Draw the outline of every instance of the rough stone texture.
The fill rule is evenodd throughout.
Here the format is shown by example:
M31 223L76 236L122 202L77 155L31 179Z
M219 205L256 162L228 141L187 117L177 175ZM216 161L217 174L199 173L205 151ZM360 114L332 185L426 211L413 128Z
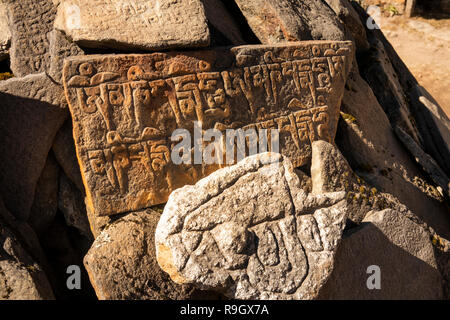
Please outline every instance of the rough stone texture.
M50 56L49 67L47 73L53 80L62 85L62 71L64 59L71 56L81 55L85 53L81 48L74 43L68 39L64 33L58 30L54 30L49 33L49 52Z
M219 168L220 164L175 165L170 158L177 143L170 138L176 128L185 128L196 140L194 121L200 121L203 130L214 128L225 134L225 129L279 129L280 152L290 158L296 167L305 164L310 158L310 142L319 139L331 141L335 135L340 103L348 70L352 62L353 50L351 42L302 42L273 46L245 46L202 51L159 53L144 55L116 55L77 57L67 59L64 68L64 83L74 124L74 136L88 199L88 205L96 215L109 215L138 209L165 202L171 191L186 184L192 184L202 177ZM220 153L226 156L225 144L204 142L204 154L209 155L206 150L217 149L216 156L221 162ZM185 153L190 158L192 142L188 141Z
M349 188L353 188L352 185L357 185L362 183L362 181L358 181L358 177L353 172L346 160L339 151L338 149L331 144L323 141L314 141L312 145L311 177L313 181L312 184L314 187L312 190L313 193L318 194L336 191L349 191Z
M156 225L159 219L159 214L151 210L147 210L131 213L108 226L96 239L84 260L84 264L88 272L92 284L99 299L104 300L133 299L189 299L192 292L192 288L175 284L170 279L159 267L156 261L154 238Z
M203 6L200 0L180 0L176 1L168 0L151 1L143 0L116 1L112 0L64 0L59 3L57 18L55 22L55 28L65 32L70 38L81 46L99 48L160 50L165 49L196 47L208 46L210 41L209 32Z
M312 191L312 180L310 176L309 175L309 171L308 174L307 174L300 170L296 168L294 168L294 172L295 172L299 179L300 184L300 188L306 192L307 193L311 193Z
M34 200L28 222L39 235L46 231L49 226L53 221L58 209L58 192L59 174L60 170L58 165L52 154L49 154L43 170L37 182Z
M392 195L445 238L450 238L450 217L447 213L448 211L438 190L431 185L396 136L387 116L378 102L372 90L355 69L350 74L347 82L341 109L343 113L339 125L339 129L335 140L338 147L358 176L380 192Z
M71 226L77 229L83 235L88 239L93 239L92 233L90 229L89 222L84 201L84 196L66 176L62 174L59 181L58 208L64 215L66 225Z
M380 192L355 174L350 166L336 146L324 141L315 141L312 145L312 160L311 167L312 193L319 194L330 192L345 191L346 195L348 212L348 217L354 224L360 224L368 212L373 211L379 211L389 208L408 216L413 216L413 213L395 197L389 194Z
M417 141L420 141L420 134L415 126L412 114L397 75L388 57L381 41L377 39L371 38L371 44L373 48L368 54L366 62L361 70L364 78L373 90L378 101L387 115L391 123L395 127L401 127Z
M392 127L400 127L414 139L426 153L431 155L445 173L450 177L450 150L448 142L448 133L443 133L439 117L436 117L436 110L431 110L423 100L423 90L419 90L418 82L411 73L379 29L367 30L368 39L372 49L359 58L361 73L372 89L380 104L387 115ZM360 7L358 11L363 21L367 20L367 15ZM441 109L435 104L437 110Z
M440 188L441 193L447 197L447 199L450 199L450 180L447 176L432 157L424 152L418 144L405 132L401 128L397 127L395 130L396 134L416 160L430 176L431 178Z
M10 44L11 42L11 32L10 32L8 23L7 18L6 9L4 5L0 2L0 30L3 30L0 34L0 61L8 57Z
M348 30L353 38L354 39L357 50L366 50L370 48L369 44L367 40L365 28L360 19L358 14L352 6L348 0L325 0L326 2L333 10L342 22L346 30Z
M428 92L424 88L417 84L415 88L416 95L419 101L422 105L428 112L430 122L433 124L434 131L440 135L442 143L441 144L441 148L445 150L445 149L450 150L450 119L445 113L439 105Z
M318 291L332 270L334 254L346 221L345 192L318 195L308 194L303 191L288 159L283 159L280 154L264 153L246 158L235 165L216 171L193 186L188 186L175 190L170 196L156 230L155 237L158 264L171 276L174 282L192 284L203 289L215 289L231 298L244 299L311 299L316 297Z
M75 143L73 138L73 134L72 121L68 119L61 128L56 135L53 143L52 150L54 154L56 159L66 175L76 186L80 191L84 193L84 188L75 149Z
M113 220L112 218L118 217L116 216L98 216L94 214L95 213L91 211L87 205L86 207L86 211L90 227L90 229L94 237L95 240L100 234ZM87 201L85 197L85 205Z
M27 224L16 221L5 208L0 198L0 294L0 300L18 300L27 299L31 300L54 299L53 293L47 278L41 267L34 258L41 255L42 250L39 246L37 239L33 231Z
M393 210L372 211L364 220L363 224L351 232L342 242L338 249L335 260L335 267L329 280L320 293L319 298L324 299L356 299L360 300L375 299L442 299L442 279L437 267L436 260L429 235L423 228L407 218L402 214ZM370 275L366 272L369 265L376 265L380 267L381 275L381 290L369 290L366 285L367 280Z
M43 72L47 70L49 62L49 43L46 35L52 30L54 21L56 14L56 9L51 0L2 0L7 10L9 27L11 34L11 46L10 51L11 69L15 76L20 77L30 74Z
M234 0L237 4L246 18L249 25L261 42L265 44L273 44L287 41L310 40L345 40L345 35L344 28L330 8L321 0L301 0L297 1L285 0Z
M21 78L15 78L0 82L0 111L1 115L0 122L0 153L2 157L0 164L0 191L9 210L17 217L26 220L29 215L35 192L35 187L43 169L55 135L68 116L68 112L62 88L56 85L44 74L37 74Z
M204 6L206 15L208 22L230 41L232 45L241 45L245 43L242 36L241 32L233 17L227 10L225 6L221 0L201 0Z

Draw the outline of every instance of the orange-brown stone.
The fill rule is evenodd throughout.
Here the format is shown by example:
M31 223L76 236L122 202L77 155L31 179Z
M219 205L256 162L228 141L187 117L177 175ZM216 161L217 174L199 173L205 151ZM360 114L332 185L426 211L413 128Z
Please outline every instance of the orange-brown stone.
M173 132L178 128L186 129L194 138L194 121L201 125L203 131L213 128L225 134L227 129L243 129L246 133L250 129L279 129L279 151L297 166L305 165L311 157L311 142L315 140L333 141L335 135L340 104L347 75L352 64L353 46L351 42L322 41L307 41L272 46L254 45L196 51L144 54L80 56L66 59L63 72L63 81L73 120L76 149L88 198L88 205L95 215L110 215L139 209L165 202L172 191L186 184L192 184L226 164L218 163L194 164L194 155L190 163L174 164L171 157L172 151L179 141L171 139ZM204 150L209 143L202 141Z

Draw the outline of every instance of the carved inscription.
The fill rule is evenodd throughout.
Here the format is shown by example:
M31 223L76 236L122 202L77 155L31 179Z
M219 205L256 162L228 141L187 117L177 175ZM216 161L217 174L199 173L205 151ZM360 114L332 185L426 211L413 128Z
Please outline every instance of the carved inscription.
M157 50L173 48L201 47L208 46L210 41L209 29L202 2L198 0L159 0L155 1L141 0L60 0L55 27L57 29L63 31L74 41L83 46L112 48Z
M11 59L11 69L16 77L21 77L30 74L43 72L47 69L49 61L49 42L46 35L52 30L56 12L56 8L51 0L23 0L19 1L11 0L1 0L2 4L8 16L8 22L11 35L11 47L9 52ZM0 33L7 33L2 27Z
M193 184L199 179L225 165L224 158L212 164L187 162L177 165L172 162L171 155L179 141L170 138L176 129L186 129L194 140L188 153L194 153L195 143L205 150L212 142L195 135L195 125L200 125L202 132L213 128L225 136L228 129L259 132L263 129L278 129L279 152L289 157L295 166L306 164L311 155L311 142L317 140L333 141L335 134L340 102L353 53L352 42L299 42L276 46L247 46L190 52L176 52L139 55L116 55L76 57L66 60L64 68L64 84L74 123L74 134L79 159L90 202L97 215L108 215L141 208L166 201L171 191L186 184ZM250 149L251 139L246 139L246 150Z

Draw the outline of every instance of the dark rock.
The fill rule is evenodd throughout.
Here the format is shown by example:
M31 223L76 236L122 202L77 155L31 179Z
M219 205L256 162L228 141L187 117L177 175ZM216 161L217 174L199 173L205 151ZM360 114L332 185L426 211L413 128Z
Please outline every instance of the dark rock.
M84 260L85 266L89 274L91 282L95 289L98 298L102 300L131 299L189 299L193 293L191 287L178 285L172 282L167 274L160 269L157 263L155 255L155 245L154 234L160 215L149 209L142 211L131 213L108 226L96 239Z
M40 234L45 231L52 222L57 212L58 206L58 191L59 175L60 169L53 155L50 153L47 159L45 166L37 183L34 201L31 210L30 216L28 222L38 234Z
M58 132L55 137L52 148L54 154L56 159L66 175L76 186L80 191L84 193L84 188L81 175L80 169L77 158L75 148L75 143L73 137L72 128L72 124L71 120L67 120Z
M44 74L38 74L20 78L14 78L0 82L0 153L2 157L0 164L0 191L9 210L16 216L24 220L28 218L33 201L37 182L40 177L55 136L69 114L64 99L62 88L54 83Z
M87 238L93 240L93 236L91 232L87 215L86 208L84 201L84 196L66 176L63 173L60 177L58 200L58 207L60 211L64 214L66 225L76 228L79 232Z
M0 299L15 300L29 299L30 300L54 299L53 292L46 275L41 266L35 258L37 256L41 256L42 250L36 237L33 231L27 224L19 222L4 208L3 203L0 198L0 295Z
M345 40L345 32L343 26L330 7L321 0L310 0L306 1L302 0L295 1L285 0L234 0L239 7L253 31L262 43L267 44L271 44L288 41L309 40Z

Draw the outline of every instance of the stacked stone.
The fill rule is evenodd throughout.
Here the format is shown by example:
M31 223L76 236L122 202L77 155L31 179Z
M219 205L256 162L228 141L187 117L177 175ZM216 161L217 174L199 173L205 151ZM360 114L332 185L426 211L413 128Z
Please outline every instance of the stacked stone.
M438 106L424 101L416 81L378 30L366 30L365 13L353 0L253 0L249 1L195 0L124 1L102 0L0 0L0 60L8 59L14 79L0 80L0 239L0 299L48 299L80 296L107 299L177 299L226 297L244 299L387 298L415 298L438 299L447 294L450 273L446 264L449 254L450 222L448 218L449 121L432 113ZM170 140L175 128L193 134L198 123L205 129L279 129L280 154L268 153L246 158L234 166L221 161L211 164L173 163L172 154L176 143ZM391 272L381 291L368 291L362 276L375 258L382 269L394 271L408 264L405 273ZM82 264L83 290L76 292L66 288L66 267ZM352 283L362 284L352 291Z

